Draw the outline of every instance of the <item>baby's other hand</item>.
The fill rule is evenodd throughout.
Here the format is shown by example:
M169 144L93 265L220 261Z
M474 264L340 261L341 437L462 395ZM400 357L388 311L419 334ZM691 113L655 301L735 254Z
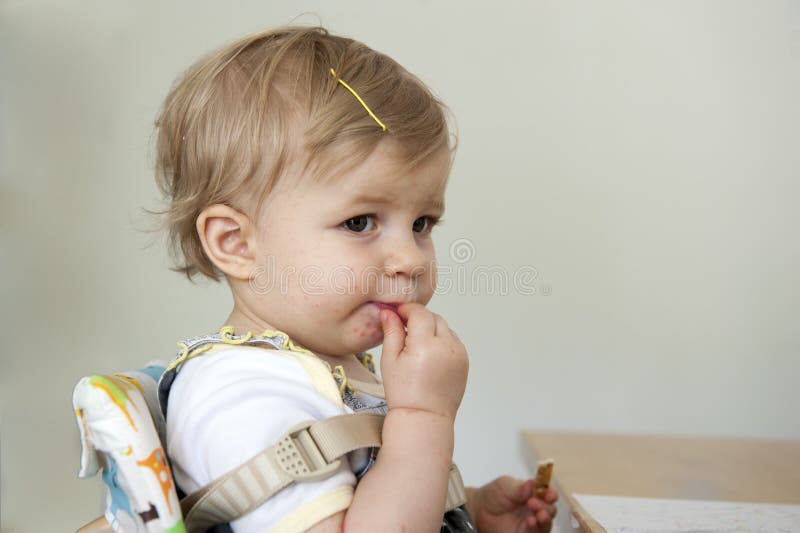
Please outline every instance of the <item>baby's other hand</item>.
M404 408L427 411L454 419L464 393L468 370L467 350L442 317L430 311L418 303L406 303L399 306L397 313L387 310L380 311L384 337L381 360L381 370L387 402L389 409Z
M507 476L503 476L478 489L468 489L468 508L480 532L514 532L549 533L552 527L552 521L556 514L555 503L558 499L558 491L551 486L541 499L533 496L534 480L520 480Z

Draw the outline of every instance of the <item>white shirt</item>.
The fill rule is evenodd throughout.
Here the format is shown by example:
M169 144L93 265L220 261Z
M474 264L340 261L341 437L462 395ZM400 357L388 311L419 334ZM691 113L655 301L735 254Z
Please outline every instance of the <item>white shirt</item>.
M272 350L248 346L223 346L185 362L170 390L166 420L167 452L172 461L174 477L182 490L189 494L236 467L276 442L293 426L308 420L318 420L353 412L343 401L327 366L315 357L284 350ZM281 491L254 511L231 523L234 532L294 531L304 529L349 506L356 480L347 458L343 457L341 469L333 476L317 482L296 483Z

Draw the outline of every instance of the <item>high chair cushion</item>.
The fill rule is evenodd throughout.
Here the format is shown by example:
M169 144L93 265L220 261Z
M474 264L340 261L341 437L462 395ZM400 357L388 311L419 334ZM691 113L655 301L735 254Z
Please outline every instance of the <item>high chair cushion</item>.
M74 388L73 403L81 435L82 450L79 477L92 477L102 470L102 476L107 489L105 518L115 531L134 532L185 532L179 501L163 445L164 423L157 401L157 383L166 366L163 362L155 362L140 370L108 375L93 375L82 378Z

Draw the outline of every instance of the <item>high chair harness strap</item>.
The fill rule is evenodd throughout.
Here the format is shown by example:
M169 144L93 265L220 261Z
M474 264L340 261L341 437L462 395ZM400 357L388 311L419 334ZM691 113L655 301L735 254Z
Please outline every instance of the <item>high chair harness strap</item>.
M384 416L379 414L360 413L339 416L313 422L305 422L291 429L277 442L243 464L183 499L181 503L187 533L200 533L217 524L229 522L252 511L284 488L296 482L315 481L329 477L338 471L341 465L341 457L347 453L360 448L379 447ZM445 512L464 505L467 501L462 479L456 465L451 464Z

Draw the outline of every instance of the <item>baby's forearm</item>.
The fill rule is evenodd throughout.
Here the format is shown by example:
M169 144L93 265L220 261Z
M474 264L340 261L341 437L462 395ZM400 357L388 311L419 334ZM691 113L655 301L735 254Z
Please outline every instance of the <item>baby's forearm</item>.
M353 501L346 514L344 531L393 531L436 532L440 529L446 498L450 465L452 460L454 431L452 418L428 412L404 409L390 409L385 419L383 429L383 444L375 464L358 484Z

